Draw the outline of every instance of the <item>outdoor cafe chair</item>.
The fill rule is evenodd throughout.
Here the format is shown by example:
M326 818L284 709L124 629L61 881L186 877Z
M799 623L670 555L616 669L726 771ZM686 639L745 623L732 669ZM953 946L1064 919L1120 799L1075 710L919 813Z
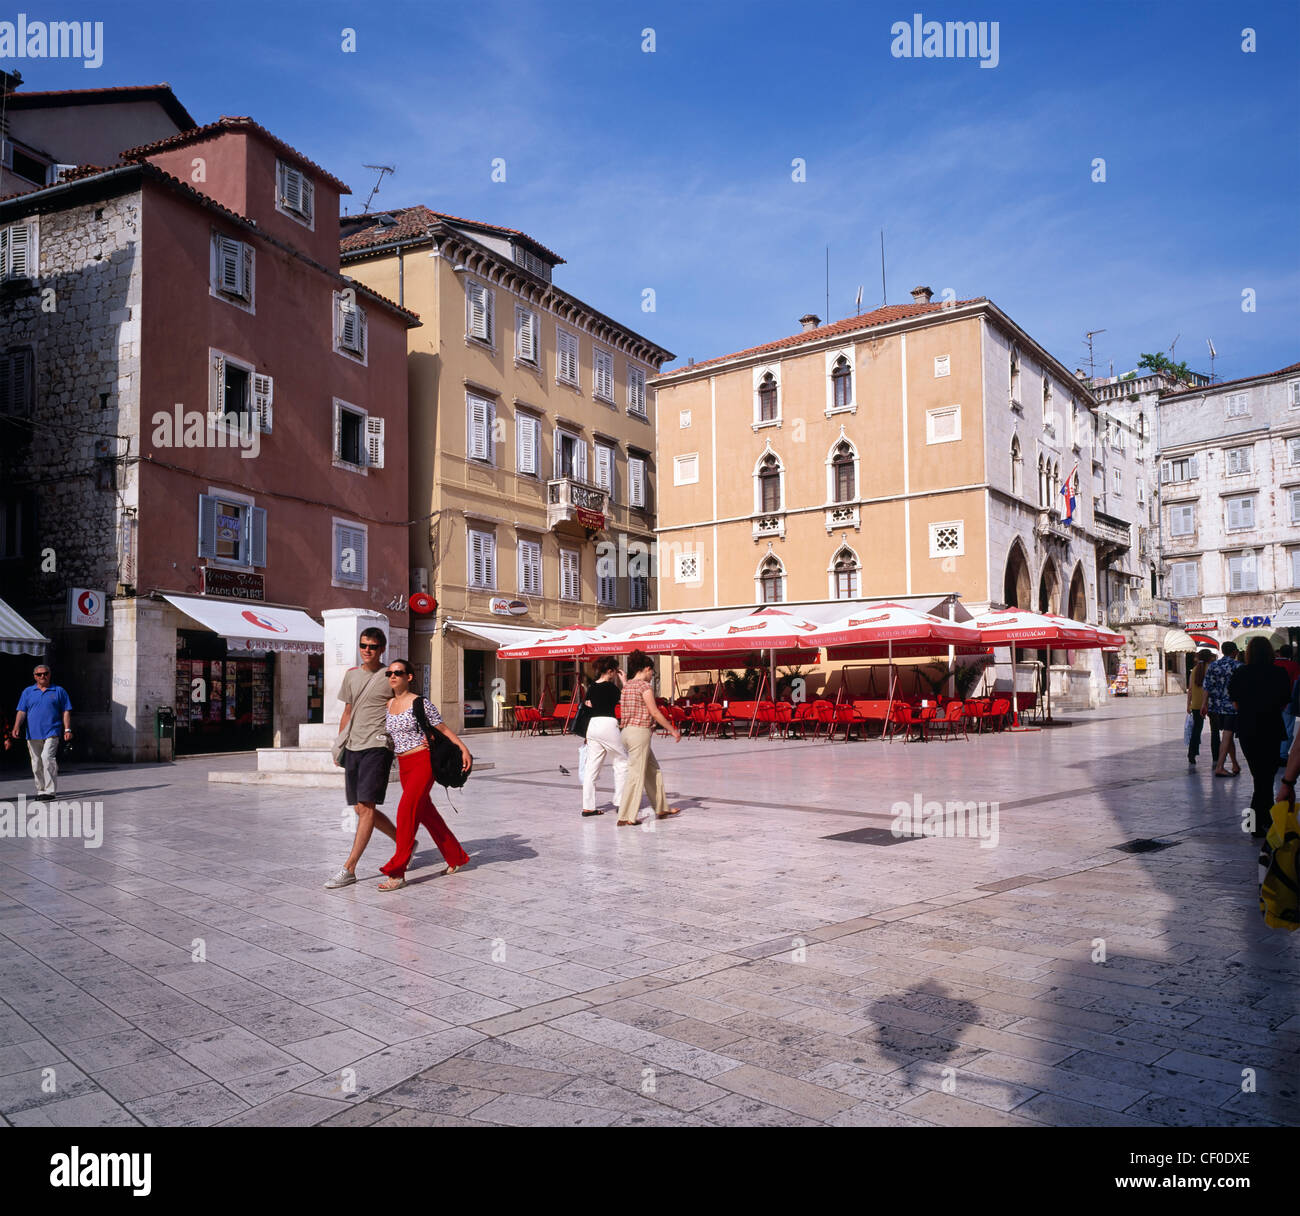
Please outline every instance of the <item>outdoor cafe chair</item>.
M907 705L907 710L905 742L911 741L911 728L917 727L917 737L923 742L928 742L928 733L938 714L938 707L933 705L922 707Z
M989 716L990 701L985 698L967 700L964 704L964 718L966 722L973 723L978 733L982 733Z
M943 726L945 737L951 737L959 730L964 738L968 738L965 723L965 707L962 701L950 700L944 705L940 716L936 717L934 723L935 727Z
M793 731L797 731L800 738L806 738L808 725L816 722L814 706L812 702L803 702L794 708L792 719L787 729Z
M881 733L892 743L894 737L900 730L906 734L910 717L910 707L907 702L895 700L891 705Z
M788 702L780 702L775 705L775 723L783 738L788 738L793 725L795 706Z
M834 706L829 700L819 699L813 703L813 718L816 724L814 732L814 738L819 737L824 726L827 730L828 739L834 730Z
M853 706L846 702L834 707L831 735L843 725L845 742L849 741L851 732L855 726L862 727L864 723Z
M1010 723L1011 713L1011 702L1009 697L997 697L992 700L988 715L989 720L995 730L1002 730Z

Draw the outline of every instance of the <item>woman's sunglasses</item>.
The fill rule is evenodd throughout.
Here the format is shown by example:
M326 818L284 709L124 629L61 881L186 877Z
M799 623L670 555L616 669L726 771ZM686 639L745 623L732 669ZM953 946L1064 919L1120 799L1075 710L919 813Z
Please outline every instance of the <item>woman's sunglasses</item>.
M397 669L384 672L389 679L397 677L404 678L410 678L411 673Z

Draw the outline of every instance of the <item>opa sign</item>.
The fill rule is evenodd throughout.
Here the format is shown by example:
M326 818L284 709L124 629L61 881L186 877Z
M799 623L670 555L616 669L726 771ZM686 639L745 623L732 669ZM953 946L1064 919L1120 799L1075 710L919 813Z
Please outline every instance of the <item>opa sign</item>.
M1234 628L1243 628L1266 627L1271 626L1271 617L1257 615L1244 617L1239 619L1233 618L1231 623Z

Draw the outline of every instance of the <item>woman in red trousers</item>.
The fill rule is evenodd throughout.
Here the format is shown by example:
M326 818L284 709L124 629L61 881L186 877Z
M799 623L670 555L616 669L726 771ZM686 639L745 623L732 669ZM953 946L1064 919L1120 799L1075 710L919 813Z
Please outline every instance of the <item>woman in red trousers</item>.
M406 885L405 875L414 847L417 825L424 824L447 862L446 874L454 873L468 862L469 857L432 804L429 795L434 779L428 743L414 714L415 693L411 692L412 674L407 660L394 658L388 665L387 674L393 694L388 706L386 725L397 755L402 793L397 814L395 854L380 870L388 877L378 886L381 891L398 890ZM424 698L423 707L430 725L460 748L464 770L469 770L473 760L463 742L444 723L436 706Z

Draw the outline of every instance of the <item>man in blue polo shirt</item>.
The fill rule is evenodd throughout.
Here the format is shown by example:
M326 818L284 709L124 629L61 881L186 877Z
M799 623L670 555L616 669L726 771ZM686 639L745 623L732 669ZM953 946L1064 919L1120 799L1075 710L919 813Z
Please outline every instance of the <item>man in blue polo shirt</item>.
M64 689L51 683L52 676L49 666L43 663L34 668L35 684L24 690L19 700L13 732L14 739L20 739L25 721L27 726L28 746L38 798L56 798L57 767L56 756L59 739L70 740L72 736L70 721L71 709L70 699Z

